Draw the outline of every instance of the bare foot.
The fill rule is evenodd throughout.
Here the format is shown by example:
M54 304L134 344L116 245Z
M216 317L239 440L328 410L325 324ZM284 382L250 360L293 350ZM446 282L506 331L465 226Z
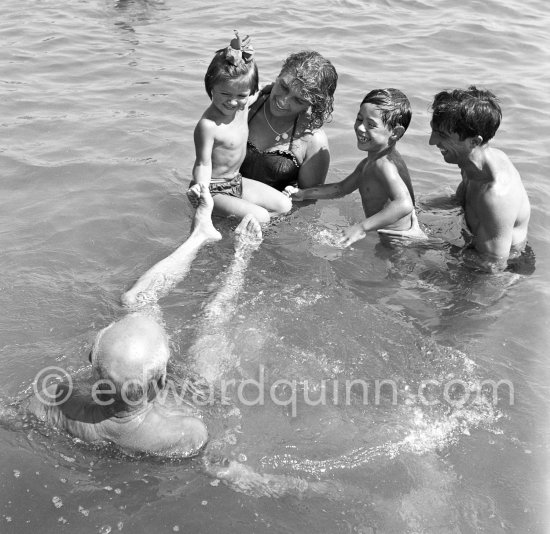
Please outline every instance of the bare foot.
M200 184L200 196L198 200L198 205L193 219L192 230L194 234L196 233L207 241L216 241L221 240L222 236L213 226L211 218L214 205L212 197L207 186L203 184Z
M247 245L255 249L259 246L263 238L260 224L256 218L251 214L247 214L240 222L235 231L235 245L237 250Z

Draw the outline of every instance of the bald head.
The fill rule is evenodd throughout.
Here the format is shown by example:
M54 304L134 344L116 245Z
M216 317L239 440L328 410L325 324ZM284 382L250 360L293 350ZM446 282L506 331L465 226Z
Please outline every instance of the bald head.
M131 314L103 329L97 335L91 355L92 368L99 378L111 380L118 387L126 382L133 381L146 386L147 382L164 376L169 355L168 339L164 330L158 323L148 316L137 314Z

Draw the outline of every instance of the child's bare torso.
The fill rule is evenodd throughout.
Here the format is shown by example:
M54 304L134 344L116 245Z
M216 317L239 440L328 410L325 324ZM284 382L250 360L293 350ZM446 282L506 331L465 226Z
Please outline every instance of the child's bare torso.
M215 130L214 143L212 151L212 178L232 177L238 172L246 154L246 148L248 136L248 108L237 111L234 117L221 117L220 114L209 113L210 109L205 112L203 119L214 122L215 126Z
M364 160L359 183L359 191L361 196L364 213L367 218L381 211L385 206L389 200L387 189L384 187L385 181L382 158L370 162L368 158ZM395 150L386 156L382 157L386 159L386 164L394 165L413 199L411 179L406 166L402 158L398 152ZM386 229L397 230L409 230L411 227L411 214L408 214L392 224L387 226Z

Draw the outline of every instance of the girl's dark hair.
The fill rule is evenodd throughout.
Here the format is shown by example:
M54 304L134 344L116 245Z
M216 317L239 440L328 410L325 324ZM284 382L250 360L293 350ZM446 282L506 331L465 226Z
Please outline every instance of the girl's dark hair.
M256 63L253 58L247 62L242 59L237 60L234 65L226 59L226 55L227 47L216 52L208 68L204 79L206 92L211 99L212 97L212 90L215 85L221 82L241 77L248 76L249 80L250 93L253 94L258 91L259 75Z

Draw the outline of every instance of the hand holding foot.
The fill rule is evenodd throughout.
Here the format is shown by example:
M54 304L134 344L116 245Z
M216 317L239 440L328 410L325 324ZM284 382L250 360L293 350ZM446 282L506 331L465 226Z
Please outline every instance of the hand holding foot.
M192 228L192 235L197 235L203 238L205 242L212 241L217 241L222 238L221 234L214 228L211 218L214 205L212 197L207 186L203 184L196 184L198 192L196 211L193 219Z
M187 194L188 199L192 206L196 209L199 205L201 194L200 184L194 184L193 186L188 189Z

